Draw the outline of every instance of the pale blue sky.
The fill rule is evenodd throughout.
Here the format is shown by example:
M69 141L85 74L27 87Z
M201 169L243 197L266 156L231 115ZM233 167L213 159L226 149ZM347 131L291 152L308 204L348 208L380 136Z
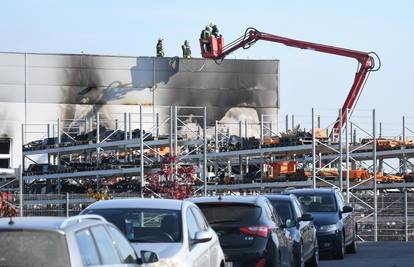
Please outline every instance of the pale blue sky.
M54 0L39 1L1 0L0 5L0 51L43 52L83 53L147 56L155 55L155 41L159 36L164 37L166 56L176 56L181 54L180 46L185 38L190 41L194 57L200 55L197 40L201 28L210 21L217 23L226 40L230 41L240 36L249 25L262 31L289 37L366 51L376 51L380 56L383 63L382 71L372 74L357 106L363 109L377 108L377 115L382 121L394 123L397 128L402 115L413 115L414 126L414 113L411 108L414 95L412 87L414 55L412 51L414 38L414 5L412 1L360 1L356 0L334 1L176 1L73 0L63 1ZM274 43L258 42L252 49L239 51L229 56L238 58L281 59L281 113L309 114L310 108L339 108L351 85L356 67L355 60L285 47ZM201 5L208 2L208 6Z

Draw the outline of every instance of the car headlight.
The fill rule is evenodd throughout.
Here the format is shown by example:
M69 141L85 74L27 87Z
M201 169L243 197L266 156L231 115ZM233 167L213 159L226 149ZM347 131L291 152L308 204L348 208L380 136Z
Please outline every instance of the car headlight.
M317 230L320 232L333 232L337 230L337 228L336 224L332 224L330 225L323 225L318 227Z

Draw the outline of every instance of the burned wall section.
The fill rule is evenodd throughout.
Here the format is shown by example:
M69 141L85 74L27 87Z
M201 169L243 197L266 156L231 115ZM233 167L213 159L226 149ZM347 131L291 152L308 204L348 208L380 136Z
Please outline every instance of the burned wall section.
M143 105L146 112L167 112L170 105L185 106L208 106L208 125L212 126L216 120L227 122L235 122L239 120L258 121L261 114L270 114L276 122L279 105L279 60L225 60L219 64L211 60L196 59L109 56L91 55L0 53L0 137L12 138L13 167L21 163L21 123L35 123L56 124L57 118L64 120L87 118L94 118L98 110L104 122L110 127L115 115L125 112L138 112L138 105ZM46 137L46 128L32 130L45 133L26 134L26 141ZM198 112L187 109L185 116ZM201 120L194 123L201 125Z

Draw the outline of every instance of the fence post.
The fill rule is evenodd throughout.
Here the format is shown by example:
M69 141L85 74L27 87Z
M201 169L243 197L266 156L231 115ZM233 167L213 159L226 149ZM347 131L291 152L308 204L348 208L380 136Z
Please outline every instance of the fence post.
M67 192L66 195L66 217L69 217L69 192Z
M23 205L24 195L23 197L24 192L23 187L24 189L24 182L22 173L23 169L22 170L22 165L18 165L20 166L17 169L17 174L19 181L19 200L20 212L20 216L23 217L24 215L24 210L23 212L24 207Z
M405 241L408 242L408 210L408 196L407 189L405 189L404 192L404 214L405 220L404 218L405 226Z

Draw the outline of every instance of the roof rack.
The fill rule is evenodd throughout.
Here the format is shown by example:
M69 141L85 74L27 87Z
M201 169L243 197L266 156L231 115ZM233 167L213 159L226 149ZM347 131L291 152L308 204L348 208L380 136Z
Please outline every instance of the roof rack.
M98 220L103 222L107 222L102 216L90 214L91 215L81 215L70 217L66 219L61 223L60 228L64 228L70 225L81 222L85 220Z

